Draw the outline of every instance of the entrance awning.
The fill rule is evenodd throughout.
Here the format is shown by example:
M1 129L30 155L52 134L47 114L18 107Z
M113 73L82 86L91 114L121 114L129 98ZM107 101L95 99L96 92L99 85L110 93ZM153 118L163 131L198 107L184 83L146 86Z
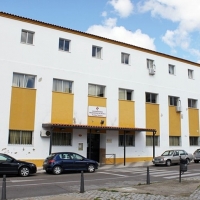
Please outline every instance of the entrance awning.
M95 126L89 125L71 124L67 124L49 123L43 123L42 126L45 129L49 129L51 134L50 135L50 139L49 154L51 154L52 145L52 141L53 129L56 128L65 129L63 128L81 129L89 129L91 135L91 130L95 129L96 130L113 130L120 131L120 130L124 132L124 138L128 131L136 131L141 132L143 131L148 132L152 132L153 138L153 159L155 156L155 139L156 129L144 128L125 127L105 126ZM125 166L126 150L126 146L124 141L124 164Z
M107 130L115 130L132 131L141 131L152 132L156 132L156 129L140 128L124 127L107 126L94 126L88 125L72 124L65 124L49 123L45 123L41 125L43 126L42 127L47 129L52 128L65 128L82 129L90 129Z

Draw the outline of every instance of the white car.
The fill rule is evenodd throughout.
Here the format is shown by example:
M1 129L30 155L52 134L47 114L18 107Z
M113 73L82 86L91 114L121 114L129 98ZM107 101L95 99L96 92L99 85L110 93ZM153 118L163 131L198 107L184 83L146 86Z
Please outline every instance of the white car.
M185 159L187 160L187 164L189 164L193 159L193 155L190 153L188 153L184 150L168 150L164 152L161 156L155 157L152 161L154 165L165 165L170 166L172 164L179 164L180 162L180 157L181 159Z

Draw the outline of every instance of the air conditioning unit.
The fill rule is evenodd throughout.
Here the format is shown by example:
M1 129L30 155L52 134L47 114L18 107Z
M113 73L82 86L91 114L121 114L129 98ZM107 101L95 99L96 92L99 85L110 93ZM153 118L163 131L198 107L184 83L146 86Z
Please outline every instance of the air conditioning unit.
M150 75L154 75L155 74L155 70L153 68L149 68L149 73Z
M181 112L182 111L181 106L176 106L176 110L177 112Z
M48 130L44 130L44 129L40 131L40 136L43 137L50 137L50 131Z

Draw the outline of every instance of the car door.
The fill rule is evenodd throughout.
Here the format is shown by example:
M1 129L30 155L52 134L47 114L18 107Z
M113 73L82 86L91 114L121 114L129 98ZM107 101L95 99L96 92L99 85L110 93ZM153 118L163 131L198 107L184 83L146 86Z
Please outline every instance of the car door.
M179 163L180 158L179 155L179 151L177 150L175 150L173 154L172 161L172 163Z
M69 153L61 153L59 154L60 160L61 165L63 169L63 170L67 171L68 170L75 170L73 168L74 162L71 158Z
M15 160L8 156L4 155L0 155L0 173L3 174L17 174L18 172L18 163L15 162Z
M75 153L71 153L71 156L74 161L74 169L79 170L86 170L87 168L87 161L86 163L85 158L80 155Z

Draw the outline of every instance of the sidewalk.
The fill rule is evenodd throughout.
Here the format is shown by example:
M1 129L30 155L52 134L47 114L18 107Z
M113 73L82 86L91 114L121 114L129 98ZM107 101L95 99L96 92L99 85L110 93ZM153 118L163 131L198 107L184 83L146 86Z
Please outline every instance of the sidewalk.
M69 193L51 196L45 196L30 198L19 199L22 200L132 200L130 199L139 200L195 200L200 199L200 175L194 178L187 178L182 179L181 184L177 179L151 183L149 186L145 183L140 183L136 182L129 187L120 187L104 188L97 190L93 190L87 191L83 193L78 192L74 193ZM114 168L138 167L140 166L143 167L150 166L153 164L150 162L138 162L136 163L127 163L125 167L124 164L116 165L106 165L100 166L99 170ZM45 172L40 168L38 168L38 172ZM18 198L14 200L19 200Z

